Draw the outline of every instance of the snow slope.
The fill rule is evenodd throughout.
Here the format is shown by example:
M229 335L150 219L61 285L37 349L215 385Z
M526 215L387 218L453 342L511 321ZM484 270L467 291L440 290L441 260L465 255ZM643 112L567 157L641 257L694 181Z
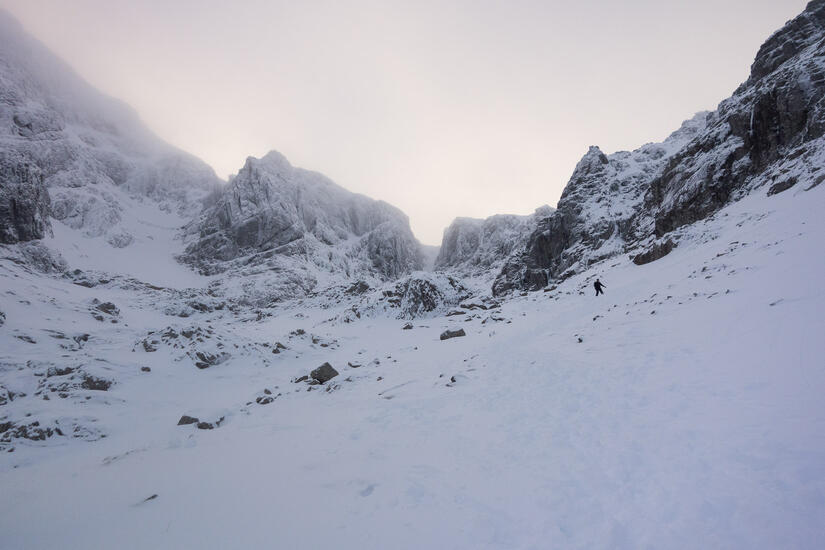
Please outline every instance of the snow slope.
M5 548L77 547L157 548L271 546L287 548L594 548L816 548L825 536L825 410L820 404L825 377L823 258L817 251L824 235L825 186L768 197L759 191L684 230L680 247L661 260L638 267L626 257L611 258L547 291L517 296L493 310L471 309L461 315L415 321L411 331L389 316L342 321L334 315L349 304L286 304L262 317L223 309L175 319L150 305L169 298L150 289L119 288L114 282L88 289L65 280L23 274L20 265L2 261L6 290L0 298L7 322L0 334L4 385L31 392L2 406L4 417L86 426L85 439L107 436L92 442L57 435L45 441L14 440L14 452L0 454L0 527ZM156 352L128 351L146 331L172 325L178 332L192 324L212 330L233 357L202 371L173 346L160 343ZM87 354L77 367L116 381L108 391L78 390L65 399L32 398L39 361L71 363L61 355ZM94 296L120 307L120 324L98 323L84 309ZM323 386L290 382L328 360L341 374ZM91 333L81 351L66 352L46 329ZM220 426L210 431L175 424L183 413ZM466 337L441 341L438 334L454 326L464 328ZM607 284L606 296L595 298L590 285L597 275ZM24 333L39 341L35 346L14 337ZM276 340L286 347L273 355ZM34 307L41 318L23 314Z
M20 116L0 113L0 172L0 353L0 546L7 548L468 548L819 548L825 538L825 371L823 257L825 186L821 90L825 0L816 0L761 49L749 81L712 116L700 114L663 143L605 157L596 147L584 156L553 215L461 222L440 255L448 271L423 274L421 251L400 211L346 192L319 175L293 168L278 154L251 160L226 189L206 197L207 186L182 186L179 178L120 181L100 151L123 152L134 138L93 123L61 68L55 89L34 80L31 88L0 88L0 101L21 108ZM54 152L41 138L74 148L76 122L89 140L74 153L42 165ZM512 248L502 272L506 288L496 299L488 295L490 278ZM644 263L635 254L666 234L678 247L649 249ZM50 235L43 216L74 204L78 216L57 216ZM178 232L202 197L206 208L183 237ZM169 165L159 158L136 153L150 173ZM185 256L211 275L197 274L174 259ZM606 296L592 295L596 277L606 283ZM0 65L0 83L13 72Z

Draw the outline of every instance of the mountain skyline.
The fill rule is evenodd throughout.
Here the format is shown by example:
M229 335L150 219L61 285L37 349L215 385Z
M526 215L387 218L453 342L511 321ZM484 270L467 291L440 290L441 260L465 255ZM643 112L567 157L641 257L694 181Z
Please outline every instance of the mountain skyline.
M697 111L712 108L746 78L746 69L763 38L804 7L804 2L728 2L710 18L672 6L657 10L647 2L633 2L621 11L593 2L569 13L551 6L532 15L526 3L501 12L482 4L473 18L464 5L439 12L431 6L401 13L415 23L426 15L437 17L415 33L393 9L357 5L347 20L350 30L367 33L362 40L347 35L344 50L363 54L353 74L331 69L327 75L321 57L342 61L327 41L317 46L305 43L333 30L326 15L315 9L280 9L281 17L272 17L269 3L246 3L222 20L215 5L183 3L153 11L151 2L131 6L116 2L19 2L4 0L0 4L95 87L130 104L157 135L212 165L223 179L241 169L247 156L261 157L272 149L283 153L293 164L320 171L344 187L396 205L409 215L412 229L422 243L437 244L454 217L484 217L500 213L530 215L539 204L555 204L576 163L592 144L608 152L634 149L647 142L661 140ZM290 51L310 51L289 62L280 50L255 47L277 33ZM564 30L562 15L581 18L578 33L595 41L584 47ZM380 21L385 27L375 52L364 43L379 36L363 26ZM485 61L462 70L455 57L464 51ZM498 52L487 51L485 31L498 28ZM743 9L750 15L748 27L726 33ZM381 70L383 85L368 77L390 57L396 69ZM569 112L573 130L562 124L561 111ZM618 56L624 56L622 72L612 72ZM421 58L411 55L409 49L423 47ZM436 92L452 99L436 101ZM639 36L632 40L623 28ZM108 44L103 55L98 44Z

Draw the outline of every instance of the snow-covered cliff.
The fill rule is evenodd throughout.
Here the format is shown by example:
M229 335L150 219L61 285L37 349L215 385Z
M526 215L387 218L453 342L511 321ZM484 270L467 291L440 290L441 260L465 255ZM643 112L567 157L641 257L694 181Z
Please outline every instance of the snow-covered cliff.
M494 293L501 294L517 288L539 288L584 269L601 259L625 252L636 254L645 261L658 257L677 244L680 228L711 216L723 206L755 190L775 194L804 181L806 191L825 179L820 172L825 156L825 0L810 1L805 11L768 39L758 52L748 79L712 113L699 113L661 144L650 144L630 153L624 151L607 156L593 146L576 167L554 214L541 221L519 252L510 257L495 280Z
M511 215L495 215L485 219L465 218L456 218L444 232L443 241L434 265L434 270L451 271L466 275L477 275L498 271L503 263L526 239L536 228L538 221L550 215L553 211L551 207L545 206L536 210L533 214L525 216Z
M293 167L281 154L273 151L260 159L250 158L226 188L210 199L212 203L186 230L188 246L181 259L208 274L222 273L231 268L233 274L260 275L264 287L278 286L285 278L296 283L270 295L278 299L304 294L321 282L332 283L355 279L393 280L423 267L420 245L411 232L408 219L400 210L386 203L347 191L319 173Z

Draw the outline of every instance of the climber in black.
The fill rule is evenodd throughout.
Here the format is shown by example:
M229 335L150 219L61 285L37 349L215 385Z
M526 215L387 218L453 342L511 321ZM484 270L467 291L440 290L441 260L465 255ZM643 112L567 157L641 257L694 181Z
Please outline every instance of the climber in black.
M604 294L602 288L606 288L606 286L601 283L599 279L598 279L594 282L594 286L596 293L596 297L600 294Z

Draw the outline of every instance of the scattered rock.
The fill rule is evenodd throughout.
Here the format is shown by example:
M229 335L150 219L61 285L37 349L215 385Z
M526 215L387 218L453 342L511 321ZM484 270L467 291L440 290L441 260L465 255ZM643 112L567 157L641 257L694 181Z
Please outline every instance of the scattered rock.
M198 369L205 369L222 363L229 359L230 354L224 352L217 354L212 354L199 351L195 353L196 358L195 365Z
M96 377L88 374L84 374L83 381L81 387L88 390L103 391L107 391L112 386L113 382L109 380L101 378Z
M91 301L92 306L89 311L92 317L98 321L103 322L108 319L111 323L117 323L120 311L112 302L101 302L96 298Z
M64 376L74 373L75 369L71 367L63 367L65 368L57 367L49 367L46 373L46 377Z
M111 302L105 302L99 304L94 308L100 311L109 315L118 315L120 312L116 305Z
M214 422L210 422L200 421L197 424L197 428L203 430L210 430L219 427L223 421L225 417L221 417L221 418Z
M351 295L358 295L363 294L370 290L370 286L364 281L359 281L352 284L345 292Z

